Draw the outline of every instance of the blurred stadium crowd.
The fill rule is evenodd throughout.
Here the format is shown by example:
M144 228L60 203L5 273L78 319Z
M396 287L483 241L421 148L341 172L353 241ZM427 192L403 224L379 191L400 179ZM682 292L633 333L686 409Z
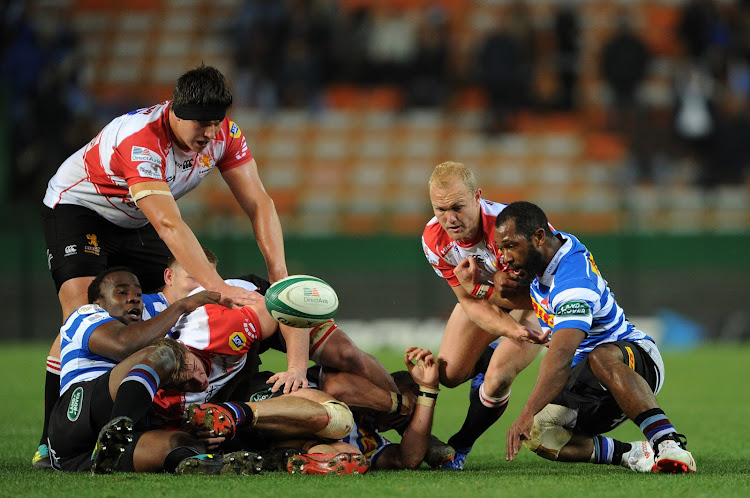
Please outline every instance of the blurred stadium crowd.
M305 213L319 221L334 212L329 231L376 231L398 225L402 231L417 231L428 215L425 172L444 159L460 160L476 170L488 198L505 201L527 198L553 212L567 213L586 228L605 231L632 224L644 205L651 229L677 225L749 228L750 119L750 0L622 1L600 0L115 0L11 0L3 3L2 79L10 153L9 191L14 199L41 199L46 182L62 160L89 140L112 116L168 98L177 75L202 61L220 68L234 87L235 107L231 114L248 135L268 187L292 230L309 226ZM341 202L323 207L318 193L304 191L311 185ZM208 203L216 213L234 209L223 205L220 192ZM633 199L631 222L622 218L627 199ZM415 203L414 187L426 195ZM383 211L401 217L382 220ZM667 213L675 205L681 214Z

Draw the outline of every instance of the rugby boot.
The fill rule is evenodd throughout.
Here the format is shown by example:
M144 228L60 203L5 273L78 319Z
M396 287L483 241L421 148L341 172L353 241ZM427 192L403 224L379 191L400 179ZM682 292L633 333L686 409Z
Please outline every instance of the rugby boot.
M313 454L306 454L294 455L290 457L287 463L287 469L290 474L311 474L328 475L335 474L339 475L352 474L364 474L370 469L370 463L368 458L361 454L341 452L343 453Z
M45 444L40 444L32 459L32 468L35 470L51 470L52 466L48 449L48 446Z
M687 443L683 435L676 435L681 440L665 439L657 444L658 450L655 459L654 470L664 473L679 473L696 472L697 467L692 455L689 451L686 450Z
M462 449L456 448L454 458L443 463L439 468L441 470L463 470L469 453L471 451L472 447Z
M92 465L91 470L92 474L109 474L114 472L127 445L133 441L133 423L131 419L125 416L121 416L114 419L107 423L101 430L98 436L95 448L91 457Z
M624 467L634 471L644 473L653 472L654 468L654 453L648 441L636 441L631 443L631 450L623 454L621 464Z
M236 425L234 419L228 410L220 406L209 403L204 404L192 404L186 409L184 426L189 429L200 431L207 431L212 437L233 437L236 429Z
M428 443L428 447L423 461L432 468L437 468L454 459L456 452L454 448L450 445L441 441L440 439L433 435L431 435Z
M287 471L287 465L289 458L295 455L300 455L305 452L303 450L292 448L272 448L265 450L261 450L258 452L263 458L263 471Z
M258 454L248 451L236 451L225 455L217 454L204 454L192 456L182 460L178 465L176 470L176 474L181 475L252 475L260 473L263 468L263 458Z

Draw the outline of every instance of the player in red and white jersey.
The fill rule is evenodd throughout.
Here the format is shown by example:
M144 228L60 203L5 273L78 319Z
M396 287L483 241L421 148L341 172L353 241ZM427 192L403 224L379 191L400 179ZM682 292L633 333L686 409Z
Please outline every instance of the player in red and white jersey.
M520 284L515 276L502 270L494 240L495 220L506 204L483 200L475 176L465 165L455 162L444 162L435 168L429 180L430 198L435 216L426 226L422 239L425 256L437 274L446 280L459 300L448 321L442 340L438 357L441 383L447 387L455 387L473 378L469 410L463 426L447 443L456 449L456 457L441 468L459 470L463 468L467 456L477 438L501 416L507 406L511 385L517 374L536 357L544 337L531 312L515 308L526 307L529 286ZM459 281L459 277L477 282L472 292L467 292ZM491 353L486 347L501 336L505 337ZM480 356L485 357L485 366L479 367ZM495 289L495 281L501 283L501 289Z
M136 273L146 292L154 292L163 284L162 273L170 252L201 286L221 294L223 304L246 305L262 301L259 294L226 284L206 258L194 234L181 217L176 199L193 189L214 168L218 169L238 202L249 217L272 283L287 276L281 225L272 200L266 192L258 174L257 165L238 126L225 115L233 99L223 75L215 68L201 65L179 77L172 100L116 118L89 143L64 162L49 183L44 200L44 227L49 267L56 285L64 319L87 302L86 290L95 276L109 266L126 265ZM54 394L59 388L59 336L50 351L45 402L48 412L55 403ZM305 358L294 359L299 363L306 367Z

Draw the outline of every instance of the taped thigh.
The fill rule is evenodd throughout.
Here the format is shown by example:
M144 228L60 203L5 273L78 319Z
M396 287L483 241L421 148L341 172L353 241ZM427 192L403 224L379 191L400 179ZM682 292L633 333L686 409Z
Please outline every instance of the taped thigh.
M560 451L569 441L573 435L570 429L565 428L574 426L577 416L576 410L561 405L549 404L534 417L534 423L531 430L531 439L523 442L526 447L538 455L550 460L557 460Z

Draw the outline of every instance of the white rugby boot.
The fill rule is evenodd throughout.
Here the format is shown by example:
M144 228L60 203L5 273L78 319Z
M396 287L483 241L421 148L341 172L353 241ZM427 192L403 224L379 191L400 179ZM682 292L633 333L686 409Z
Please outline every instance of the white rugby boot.
M686 442L679 442L669 439L667 439L658 444L658 451L655 460L654 470L664 473L679 473L696 472L696 464L691 453L685 449Z
M631 450L623 454L621 464L624 467L634 471L644 473L653 472L655 463L654 457L654 453L648 441L636 441L631 443Z

